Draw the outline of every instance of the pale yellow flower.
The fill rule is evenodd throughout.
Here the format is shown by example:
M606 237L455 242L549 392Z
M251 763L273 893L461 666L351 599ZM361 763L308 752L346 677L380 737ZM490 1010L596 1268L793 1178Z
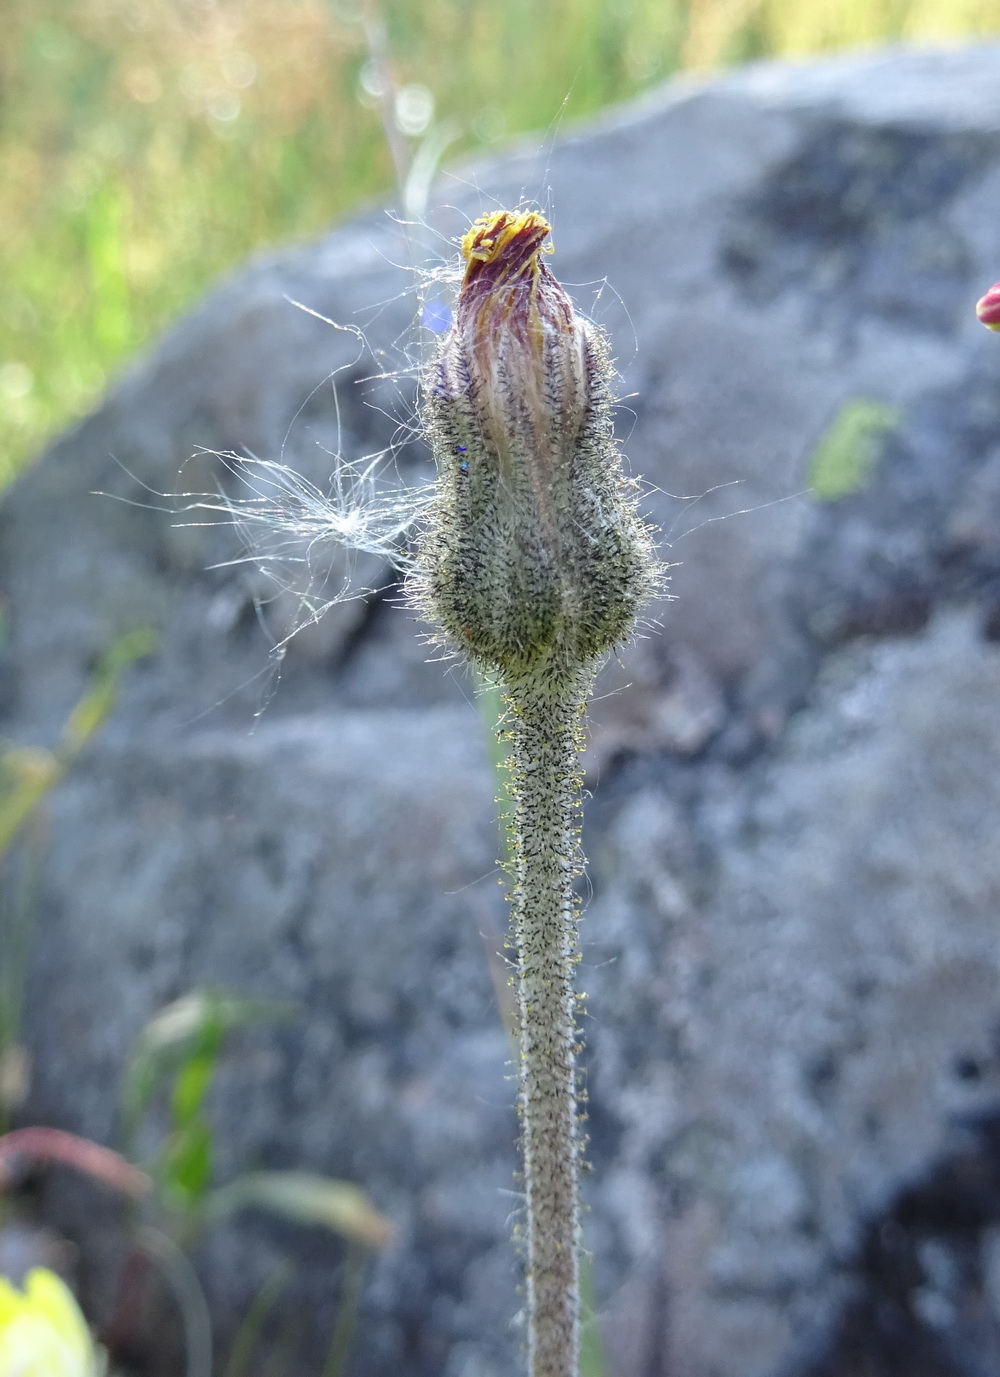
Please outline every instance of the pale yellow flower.
M103 1358L93 1342L85 1321L71 1292L55 1274L45 1269L37 1268L29 1272L23 1293L0 1277L0 1377L101 1377L105 1370Z

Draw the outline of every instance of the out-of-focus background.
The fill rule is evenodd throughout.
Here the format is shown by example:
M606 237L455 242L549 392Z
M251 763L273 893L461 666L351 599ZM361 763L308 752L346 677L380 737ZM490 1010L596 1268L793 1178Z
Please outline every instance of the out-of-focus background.
M386 194L395 174L380 114L384 54L391 62L398 139L410 151L443 152L445 159L498 146L521 132L553 131L654 85L678 69L702 69L769 55L799 55L862 44L982 35L1000 31L997 0L552 0L388 0L383 4L349 0L4 0L0 55L0 481L5 481L62 425L86 412L124 361L230 266L261 245L318 234L357 204Z

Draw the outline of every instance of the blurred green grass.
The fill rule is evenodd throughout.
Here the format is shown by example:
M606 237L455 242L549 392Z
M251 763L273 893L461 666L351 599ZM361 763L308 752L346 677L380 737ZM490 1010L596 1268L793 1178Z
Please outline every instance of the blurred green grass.
M884 40L1000 33L999 0L546 0L386 0L375 9L375 0L3 0L0 61L0 483L8 481L51 433L88 409L121 364L225 269L257 246L317 233L359 202L391 186L392 164L382 131L363 20L383 20L398 87L410 87L410 145L433 107L433 122L453 121L459 135L448 156L493 145L517 132L551 127L637 93L681 67L704 68L768 54L805 53Z

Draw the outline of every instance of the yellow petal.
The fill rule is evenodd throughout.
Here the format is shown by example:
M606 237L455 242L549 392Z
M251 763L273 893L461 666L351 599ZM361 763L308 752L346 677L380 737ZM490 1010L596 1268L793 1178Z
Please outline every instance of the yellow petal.
M25 1302L25 1296L19 1291L4 1277L0 1277L0 1329L24 1309Z
M92 1348L89 1330L73 1295L63 1281L56 1274L46 1269L36 1268L30 1271L26 1280L26 1298L33 1311L41 1317L48 1320L55 1332L74 1350L89 1356Z
M0 1331L0 1377L90 1377L91 1367L88 1355L73 1351L43 1318L29 1314L21 1314Z
M90 1333L73 1295L59 1277L46 1269L36 1268L29 1273L23 1293L0 1277L0 1377L96 1377L98 1366Z

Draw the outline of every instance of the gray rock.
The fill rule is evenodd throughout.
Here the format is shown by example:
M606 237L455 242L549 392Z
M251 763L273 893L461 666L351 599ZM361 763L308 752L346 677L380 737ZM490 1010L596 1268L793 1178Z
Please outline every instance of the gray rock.
M988 1169L999 1111L1000 756L1000 352L971 309L1000 271L1000 47L874 53L804 65L761 64L711 81L680 81L541 152L525 147L445 179L429 228L447 237L483 206L531 195L552 206L560 276L614 333L621 359L628 451L662 530L676 600L654 610L649 639L609 668L593 713L588 834L593 895L583 927L592 1173L587 1226L610 1372L625 1377L967 1373L1000 1345L996 1300L1000 1181ZM191 450L247 450L325 483L332 449L352 458L386 447L412 414L415 366L428 350L401 235L386 217L368 217L313 245L259 259L218 288L15 486L0 512L0 578L9 616L3 732L19 742L50 743L103 648L139 623L156 626L158 652L128 675L115 717L53 799L27 1013L36 1074L28 1115L114 1141L116 1080L129 1040L157 1006L199 983L295 998L301 1020L238 1045L215 1104L224 1174L249 1164L310 1167L357 1179L397 1225L398 1243L372 1265L354 1365L359 1377L505 1377L519 1369L513 1093L486 954L502 946L491 782L472 689L460 670L428 662L411 619L382 595L344 604L288 645L266 712L253 716L273 676L268 651L302 615L293 591L255 615L263 589L227 526L174 525L161 495L235 485L224 467ZM285 1245L310 1262L303 1285L314 1372L331 1320L337 1246L250 1224L212 1236L202 1258L224 1334ZM896 408L868 478L833 502L810 494L810 457L841 408L862 399ZM397 456L406 481L427 479L417 443ZM391 576L374 555L356 577L379 589ZM295 308L365 328L367 344Z

